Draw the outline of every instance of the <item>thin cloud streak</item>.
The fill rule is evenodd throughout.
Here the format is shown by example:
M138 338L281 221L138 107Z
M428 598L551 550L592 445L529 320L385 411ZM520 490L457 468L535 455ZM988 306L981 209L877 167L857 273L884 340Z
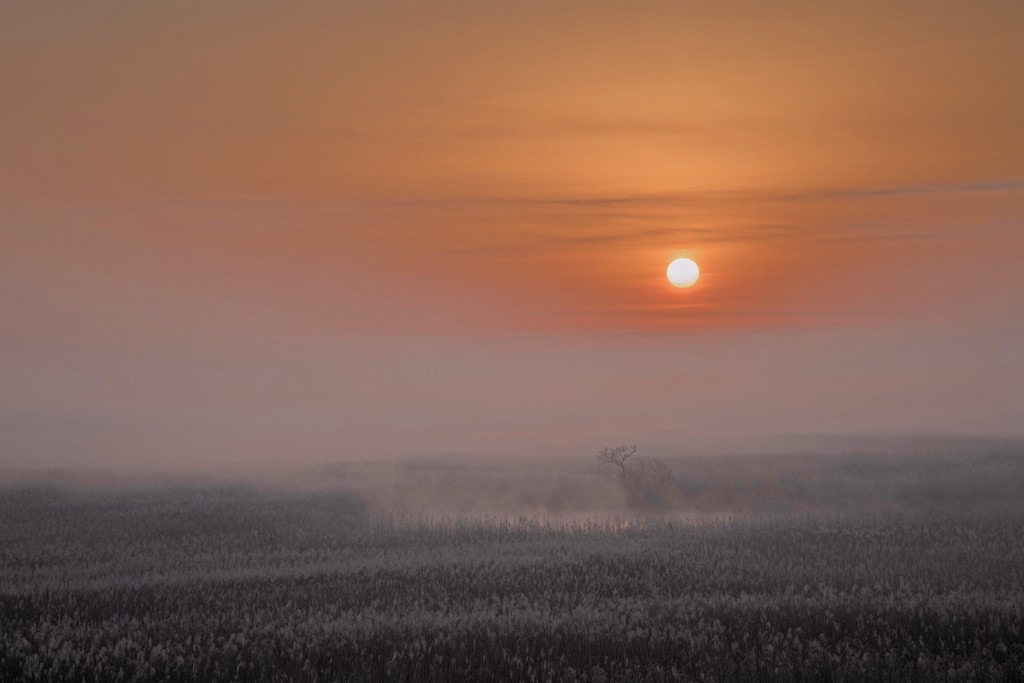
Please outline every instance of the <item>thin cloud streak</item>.
M640 195L621 195L598 197L498 197L455 197L435 199L392 199L369 203L368 205L400 208L471 205L584 206L610 207L623 205L664 206L690 205L701 206L725 203L813 201L825 201L835 199L944 194L1013 192L1024 191L1024 180L1009 180L965 183L931 184L837 190L823 189L794 192L733 192L709 191Z

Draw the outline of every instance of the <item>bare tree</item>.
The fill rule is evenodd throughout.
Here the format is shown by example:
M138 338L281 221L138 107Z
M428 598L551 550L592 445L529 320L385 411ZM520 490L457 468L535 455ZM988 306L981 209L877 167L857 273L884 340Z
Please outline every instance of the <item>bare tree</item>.
M628 474L626 466L626 462L637 453L637 446L635 445L624 445L602 448L598 453L596 457L600 463L605 464L613 465L617 467L616 479L621 484L626 485L628 478Z
M627 465L637 452L637 445L622 445L601 449L596 456L598 462L616 467L615 478L623 488L629 507L640 509L662 509L671 493L672 473L666 462L660 458L640 458Z
M669 484L673 474L664 459L658 457L643 460L638 463L639 471L637 477L644 486L657 489L665 486Z

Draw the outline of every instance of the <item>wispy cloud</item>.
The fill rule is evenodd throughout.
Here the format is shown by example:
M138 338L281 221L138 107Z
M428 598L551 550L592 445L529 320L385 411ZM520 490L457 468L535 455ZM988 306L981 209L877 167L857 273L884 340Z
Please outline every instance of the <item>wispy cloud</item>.
M806 201L868 197L901 196L1024 191L1024 180L1013 179L986 182L908 185L846 189L842 190L816 189L794 192L690 192L658 194L617 195L594 197L510 198L491 198L477 201L496 203L545 204L607 206L632 205L704 205L721 201L735 202L740 201L766 202L775 201Z
M415 197L396 197L384 199L335 199L329 198L305 199L264 197L221 200L177 200L136 204L148 208L201 208L206 209L257 208L265 210L284 209L314 209L322 211L353 212L381 211L431 208L489 206L537 206L614 208L619 207L669 207L684 206L705 207L724 203L816 201L824 201L836 199L980 193L1024 192L1024 179L999 180L959 183L935 183L842 189L812 188L794 191L720 191L706 190L663 193L554 196L520 194L516 195L446 196L425 198ZM132 204L121 202L117 206L122 208Z

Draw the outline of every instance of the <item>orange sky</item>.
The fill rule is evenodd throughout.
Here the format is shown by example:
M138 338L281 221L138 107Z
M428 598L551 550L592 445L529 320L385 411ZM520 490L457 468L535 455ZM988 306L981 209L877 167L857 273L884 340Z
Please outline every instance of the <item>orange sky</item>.
M1024 7L1019 3L379 3L300 2L6 3L0 10L0 196L2 217L3 453L12 462L187 464L283 458L309 459L446 450L586 449L610 439L667 444L682 451L689 440L729 433L907 430L1020 434L1024 423L1024 60ZM703 278L688 291L669 287L663 269L679 255L699 261Z

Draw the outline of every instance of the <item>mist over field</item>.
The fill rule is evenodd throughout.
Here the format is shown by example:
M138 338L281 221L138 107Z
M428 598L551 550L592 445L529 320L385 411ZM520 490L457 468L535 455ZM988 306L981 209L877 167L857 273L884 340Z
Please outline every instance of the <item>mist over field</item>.
M471 680L670 681L699 680L1019 680L1024 671L1024 451L1017 439L899 440L898 445L859 441L871 450L666 458L668 478L618 477L596 458L484 460L453 456L394 461L346 462L249 477L114 479L55 471L21 475L0 486L0 673L3 680ZM636 472L651 471L638 454L626 462Z
M594 515L811 514L835 512L927 511L961 507L1000 507L1024 499L1021 468L1024 455L1024 440L1012 438L944 437L831 437L822 435L765 439L762 452L746 454L660 455L669 449L655 446L639 448L631 468L658 459L668 467L668 476L647 501L629 500L628 489L615 479L615 470L598 461L595 454L554 457L479 457L461 454L324 463L317 465L198 473L121 472L81 469L8 470L4 477L7 488L37 487L57 493L88 494L220 488L278 495L343 492L372 511L388 514L579 516Z

